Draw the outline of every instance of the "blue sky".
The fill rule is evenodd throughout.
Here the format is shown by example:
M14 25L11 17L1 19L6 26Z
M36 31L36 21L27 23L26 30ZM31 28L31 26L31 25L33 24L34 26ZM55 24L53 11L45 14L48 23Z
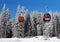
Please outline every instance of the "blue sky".
M21 7L24 6L26 10L27 8L30 12L31 11L35 10L33 11L37 10L42 12L46 12L45 6L48 6L48 10L54 11L53 12L57 10L58 11L60 11L60 0L0 0L0 13L2 10L2 8L5 2L7 8L9 8L11 16L11 18L15 18L16 13L17 9L17 6L20 5Z

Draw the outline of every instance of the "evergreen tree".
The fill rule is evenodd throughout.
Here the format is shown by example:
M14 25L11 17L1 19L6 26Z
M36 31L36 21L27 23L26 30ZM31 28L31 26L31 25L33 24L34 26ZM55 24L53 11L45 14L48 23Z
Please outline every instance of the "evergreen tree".
M37 35L42 35L42 23L43 21L42 20L41 13L37 12L36 11L37 17Z
M30 14L32 14L31 17L32 29L32 35L35 36L37 35L37 16L35 12L34 11Z
M10 20L9 20L10 19L10 15L8 9L6 9L6 5L4 4L4 6L2 12L1 12L1 20L0 20L0 23L2 26L1 26L1 34L0 37L6 38L7 37L7 32L8 32L9 28L7 24L9 23ZM9 24L9 25L11 25ZM11 27L11 26L10 27Z
M13 37L24 37L24 22L20 22L18 21L18 17L22 15L23 13L24 12L20 10L20 5L18 5L16 16L16 17L13 29L14 30L13 33Z
M25 24L25 35L27 36L31 36L31 32L32 28L31 24L31 20L28 10L26 10L25 13L26 14L25 19L26 17Z

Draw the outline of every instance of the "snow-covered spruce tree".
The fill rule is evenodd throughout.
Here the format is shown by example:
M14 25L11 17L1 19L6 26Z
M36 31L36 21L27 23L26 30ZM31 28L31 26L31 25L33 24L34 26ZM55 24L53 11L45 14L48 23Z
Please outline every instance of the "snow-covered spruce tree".
M43 19L44 13L43 12L39 13L41 14L41 24L42 22L41 27L41 35L43 35L43 33L44 23Z
M57 37L60 38L60 14L59 12L57 19L58 17L57 22Z
M1 18L0 23L1 25L0 30L1 28L0 32L1 31L0 35L1 33L0 37L2 38L6 38L8 36L7 33L9 32L9 28L12 26L8 27L8 23L10 26L9 22L10 22L9 18L10 20L10 15L8 9L6 9L6 6L5 3L3 9L1 13Z
M37 34L37 16L35 12L33 11L31 14L31 18L32 30L32 36L36 36Z
M6 37L11 38L12 36L12 22L10 18L10 13L8 8L7 10L7 16L6 14L7 19L6 17L7 23L6 24L7 28L7 32Z
M53 29L53 14L50 10L49 13L51 15L50 26L49 31L49 35L50 37L53 36L53 32L54 34Z
M15 23L14 21L13 33L13 37L19 37L17 38L24 37L24 22L20 22L18 21L18 17L22 15L23 13L24 15L24 8L23 6L21 11L20 9L20 5L18 5L16 16Z
M31 36L31 28L32 30L31 21L30 15L27 9L25 12L25 36Z
M34 12L34 10L31 16L32 24L32 32L33 30L32 34L36 36L37 35L41 35L42 33L42 26L43 22L42 24L43 21L41 15L38 11Z
M53 32L53 33L56 37L58 33L56 32L58 32L58 28L59 24L58 26L59 21L58 17L59 19L58 14L58 12L55 12L53 18L53 25L54 23L53 27L54 25Z
M41 12L40 14L37 10L36 12L37 16L37 35L42 35L42 24L43 20L42 22Z
M34 30L35 31L34 25L33 16L33 12L30 13L31 19L32 31L31 35L34 36L34 32L35 34Z

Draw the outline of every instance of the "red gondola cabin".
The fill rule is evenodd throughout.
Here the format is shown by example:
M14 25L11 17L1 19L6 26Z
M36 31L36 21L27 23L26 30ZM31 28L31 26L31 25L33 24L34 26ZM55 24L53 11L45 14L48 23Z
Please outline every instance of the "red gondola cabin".
M45 13L47 14L44 14L43 19L44 22L49 22L51 19L51 15L49 13Z
M23 16L19 16L18 19L19 22L24 22L24 17Z

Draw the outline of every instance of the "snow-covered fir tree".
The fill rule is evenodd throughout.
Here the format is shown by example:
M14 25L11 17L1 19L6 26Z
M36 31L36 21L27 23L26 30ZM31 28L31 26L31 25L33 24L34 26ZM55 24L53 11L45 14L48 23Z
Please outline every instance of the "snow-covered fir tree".
M22 15L23 13L24 15L24 8L23 6L21 11L20 9L20 5L18 5L16 16L15 23L14 21L13 33L13 37L20 37L18 38L23 37L24 37L24 22L20 22L18 21L18 17Z
M27 9L26 8L25 15L26 15L25 18L26 18L25 23L25 35L27 36L31 36L32 34L32 29L31 22L31 18L29 13Z
M36 11L37 17L37 35L42 35L42 31L43 21L41 15L42 14Z
M37 13L36 15L35 11L31 12L32 16L31 14L31 18L32 30L32 36L36 36L37 34Z
M59 19L58 14L60 14L56 11L53 16L54 23L53 21L54 25L54 31L55 29L54 33L55 31L55 36L57 36L58 26L58 17Z
M60 13L58 14L57 25L57 37L60 38Z
M1 34L0 37L2 37L5 38L9 36L8 34L10 33L11 23L10 23L10 13L9 13L9 10L6 8L6 5L4 4L3 8L1 13L1 20L0 20L0 25L2 26L0 28L2 29L0 31L2 32L0 33ZM9 33L7 34L7 33Z

